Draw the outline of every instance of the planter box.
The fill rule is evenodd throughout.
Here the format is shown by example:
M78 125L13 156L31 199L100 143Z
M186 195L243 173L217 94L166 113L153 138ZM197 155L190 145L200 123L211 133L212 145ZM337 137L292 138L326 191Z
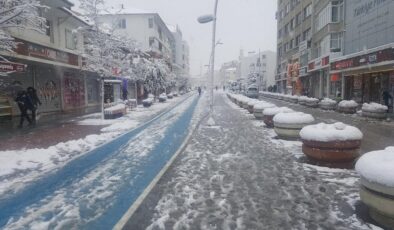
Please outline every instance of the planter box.
M253 114L254 112L254 105L248 105L248 109L249 113Z
M257 120L262 120L264 116L263 114L263 110L254 110L253 114Z
M387 117L387 112L385 111L368 111L362 110L362 116L364 117L376 119L386 119Z
M295 139L299 138L299 134L302 128L309 124L283 124L275 122L274 123L274 129L276 133L280 138L287 139Z
M330 141L326 142L316 141L303 140L303 145L302 149L304 154L311 158L319 161L330 162L347 162L352 161L358 157L361 144L361 140L341 141Z
M357 112L357 107L341 107L339 105L337 110L342 113L349 114L353 114Z
M383 194L376 192L367 188L363 185L360 190L360 195L361 199L369 208L369 213L371 218L388 229L392 229L394 225L394 200L392 196L387 196Z
M274 126L273 117L276 115L263 115L263 118L264 122L268 128L273 128Z
M319 105L319 101L317 100L315 101L307 101L306 100L305 105L312 108L317 108Z
M319 108L323 109L324 110L335 110L337 106L337 104L319 104Z

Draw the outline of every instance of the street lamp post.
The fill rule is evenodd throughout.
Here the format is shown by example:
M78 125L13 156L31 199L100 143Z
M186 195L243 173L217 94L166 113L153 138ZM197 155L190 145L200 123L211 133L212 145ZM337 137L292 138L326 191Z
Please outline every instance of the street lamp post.
M213 107L214 99L213 94L214 82L214 78L215 58L216 38L216 24L217 16L218 0L215 0L214 12L213 15L207 15L199 17L198 20L199 23L206 23L213 22L212 42L211 60L210 64L211 84L210 95L211 93L210 110L211 117L212 119L213 111Z

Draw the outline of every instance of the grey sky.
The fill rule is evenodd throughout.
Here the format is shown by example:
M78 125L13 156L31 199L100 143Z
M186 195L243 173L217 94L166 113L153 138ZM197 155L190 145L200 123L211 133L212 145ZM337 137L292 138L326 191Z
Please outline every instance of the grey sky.
M276 51L276 26L275 13L277 8L276 4L276 0L219 0L218 20L217 31L217 38L223 42L223 45L218 46L216 57L217 69L224 62L233 60L238 58L240 49L243 48L246 55L249 51L268 50ZM208 64L210 52L211 36L211 32L212 28L211 24L198 24L197 17L201 15L212 13L213 11L214 0L106 0L107 4L116 5L119 7L122 3L125 8L129 7L158 12L167 24L175 25L178 24L182 30L184 38L190 44L190 49L191 75L199 75L201 66ZM206 71L206 67L203 67L203 71Z

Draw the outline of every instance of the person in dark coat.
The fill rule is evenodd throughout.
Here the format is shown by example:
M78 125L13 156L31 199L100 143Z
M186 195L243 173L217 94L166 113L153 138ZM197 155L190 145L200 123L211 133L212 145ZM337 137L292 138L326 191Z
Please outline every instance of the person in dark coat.
M38 107L38 106L42 104L39 98L38 97L36 89L35 89L32 87L28 87L27 89L27 93L30 98L31 101L33 106L32 107L31 111L32 113L32 119L33 123L36 123L36 115Z
M390 105L390 100L392 101L393 98L392 97L388 91L387 90L382 93L383 100L386 106L389 107Z
M20 122L18 127L22 129L23 125L25 118L28 122L30 126L31 125L33 124L31 119L30 118L27 113L27 110L33 110L33 104L27 92L23 90L24 91L19 91L15 100L18 105L19 109L21 113L20 118Z
M199 88L198 86L198 91L199 95L201 95L201 91L202 91L200 86Z

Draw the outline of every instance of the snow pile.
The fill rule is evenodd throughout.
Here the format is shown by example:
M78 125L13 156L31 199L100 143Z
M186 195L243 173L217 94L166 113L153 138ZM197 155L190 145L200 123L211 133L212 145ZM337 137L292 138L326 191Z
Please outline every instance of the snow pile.
M274 116L273 120L275 123L288 124L305 124L314 122L315 120L312 115L301 112L293 112L289 113L278 113L278 114Z
M362 140L363 136L362 132L357 128L352 126L346 125L340 122L333 124L329 124L321 123L314 125L310 125L303 128L300 133L301 138L305 140L316 141L326 142L333 141L339 141L358 140Z
M387 106L372 102L373 103L364 103L362 107L362 110L368 112L385 112L389 109L388 108Z
M273 116L279 113L287 113L294 112L293 110L287 107L277 107L275 108L268 108L264 110L263 114L267 116Z
M165 93L161 93L163 94L160 94L159 99L166 100L167 100L167 95Z
M136 126L140 123L134 120L126 120L122 122L117 122L107 127L101 129L101 132L115 132L126 131L136 127Z
M358 173L364 178L369 181L377 183L391 187L394 187L394 147L389 147L384 150L370 152L363 155L357 162L355 168Z
M112 112L126 109L126 105L122 104L118 104L114 106L112 106L110 107L105 109L106 112Z
M269 103L260 101L261 102L256 103L254 106L254 110L264 110L268 108L272 108L277 107L273 104Z
M254 107L258 102L259 104L259 100L253 99L251 99L250 101L249 99L248 106L253 106Z
M305 96L301 96L297 99L300 101L305 101L310 97Z
M147 103L152 104L154 101L154 99L149 97L150 98L148 98L144 100L143 99L143 103Z
M319 102L319 99L315 98L306 97L305 96L304 101L311 103L315 103Z
M338 106L344 108L353 108L358 107L358 103L357 103L353 100L347 101L349 100L341 100L343 101L339 102Z
M334 105L338 103L336 101L329 98L323 98L325 99L321 100L319 104L324 105Z

